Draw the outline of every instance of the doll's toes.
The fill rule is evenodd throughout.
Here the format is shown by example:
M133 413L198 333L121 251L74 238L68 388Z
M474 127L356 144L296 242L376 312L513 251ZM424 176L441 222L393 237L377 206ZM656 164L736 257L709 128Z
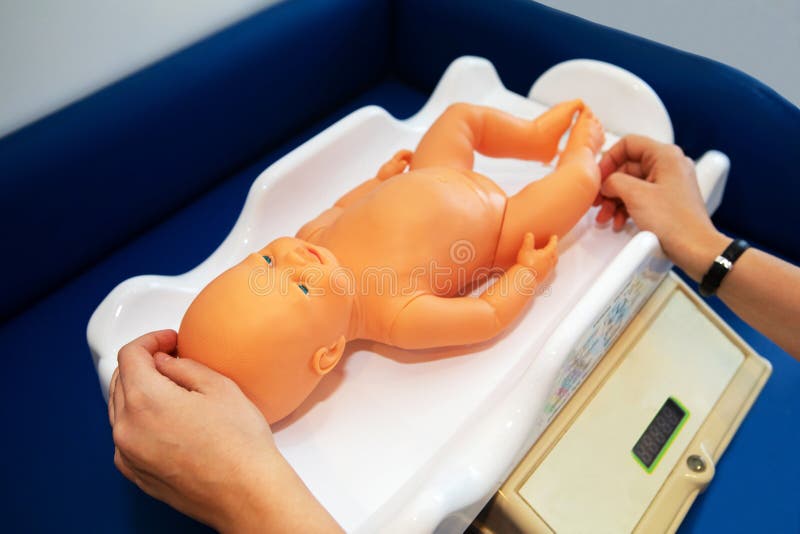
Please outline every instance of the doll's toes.
M566 101L556 105L555 108L560 108L562 107L572 113L583 110L585 106L582 99L575 99Z

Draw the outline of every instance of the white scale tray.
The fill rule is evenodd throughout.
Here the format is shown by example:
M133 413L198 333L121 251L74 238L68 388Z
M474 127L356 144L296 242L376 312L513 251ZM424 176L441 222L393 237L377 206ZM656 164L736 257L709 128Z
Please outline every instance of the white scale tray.
M554 275L547 280L547 287L509 331L479 348L411 352L366 342L352 342L343 361L290 418L273 426L277 446L323 505L347 531L427 532L432 530L462 532L545 427L547 423L669 269L654 236L631 226L619 233L595 225L593 208L559 244L560 259ZM426 106L412 118L399 122L382 109L371 105L352 113L266 169L253 184L237 224L219 248L199 266L181 276L139 276L122 282L102 301L89 322L87 337L105 394L116 363L116 352L126 342L150 330L177 327L191 300L213 277L278 236L291 234L334 202L343 193L374 175L380 165L400 148L414 149L425 130L450 103L461 101L489 105L523 117L536 117L548 106L506 90L489 61L466 56L450 64ZM603 121L625 134L625 118L618 111L627 100L632 107L645 96L644 111L635 120L652 119L631 129L671 140L669 120L655 93L635 76L609 65L580 60L559 65L541 77L531 92L548 102L582 96ZM552 169L544 165L507 159L490 159L477 155L475 168L512 194ZM698 173L705 196L718 204L728 165L726 156L712 151L699 162ZM602 95L611 83L625 86ZM618 138L607 132L607 146ZM638 98L623 95L625 90L633 91ZM597 82L586 85L586 76Z

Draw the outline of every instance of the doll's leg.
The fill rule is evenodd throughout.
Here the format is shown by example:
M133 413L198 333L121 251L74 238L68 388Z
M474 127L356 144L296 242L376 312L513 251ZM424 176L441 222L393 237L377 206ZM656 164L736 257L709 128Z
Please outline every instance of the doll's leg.
M411 163L411 170L435 166L444 166L472 170L475 151L490 157L511 158L548 162L556 155L559 141L564 132L569 128L575 112L583 108L582 100L574 100L559 104L532 121L519 118L489 107L462 103L452 105L436 120L423 137L414 153Z
M602 126L588 107L584 108L574 126L565 149L554 172L543 178L530 184L508 200L501 234L495 259L495 265L504 267L512 263L520 240L527 231L533 230L537 237L537 246L542 246L551 235L563 236L578 222L592 205L600 186L600 175L595 156L602 147L604 136Z

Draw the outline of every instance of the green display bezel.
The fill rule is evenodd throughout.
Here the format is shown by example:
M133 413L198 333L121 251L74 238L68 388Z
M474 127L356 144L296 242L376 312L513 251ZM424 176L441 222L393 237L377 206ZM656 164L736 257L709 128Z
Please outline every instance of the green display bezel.
M630 451L633 458L643 469L646 473L651 474L659 464L664 455L670 447L690 416L690 412L679 400L674 397L670 396L667 402L671 400L673 402L684 412L684 416L676 426L669 438L661 449L659 453L654 460L651 466L648 468L632 449ZM660 408L648 425L649 427L661 411Z

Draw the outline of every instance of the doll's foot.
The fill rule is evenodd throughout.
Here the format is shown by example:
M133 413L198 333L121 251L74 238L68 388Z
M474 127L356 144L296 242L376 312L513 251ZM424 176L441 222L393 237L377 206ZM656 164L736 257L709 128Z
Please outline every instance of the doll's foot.
M540 146L543 153L542 161L549 162L554 158L558 151L558 145L563 135L572 124L575 113L585 109L583 101L579 99L559 103L534 120L536 141Z
M558 238L554 234L543 248L535 249L535 240L533 234L528 231L525 235L517 256L517 263L533 270L538 280L542 280L550 273L557 263L558 255L557 244Z
M595 155L599 152L603 145L605 139L603 127L599 120L589 107L584 107L579 116L575 124L571 133L564 153L566 154L572 150L578 150L584 147L588 148Z

